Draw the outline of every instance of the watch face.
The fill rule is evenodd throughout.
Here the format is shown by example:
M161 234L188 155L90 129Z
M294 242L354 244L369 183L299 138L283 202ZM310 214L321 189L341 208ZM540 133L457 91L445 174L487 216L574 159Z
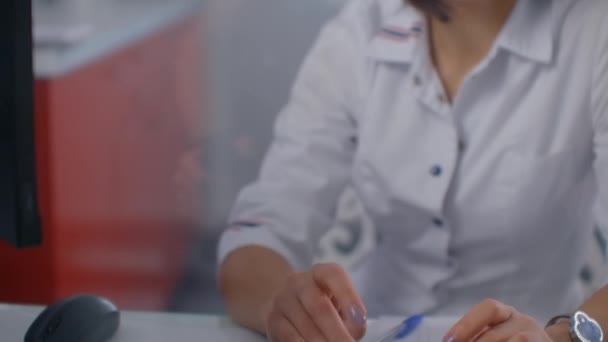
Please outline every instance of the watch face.
M601 342L603 339L603 333L601 328L599 324L584 313L579 311L574 314L573 319L573 331L576 336L582 342Z

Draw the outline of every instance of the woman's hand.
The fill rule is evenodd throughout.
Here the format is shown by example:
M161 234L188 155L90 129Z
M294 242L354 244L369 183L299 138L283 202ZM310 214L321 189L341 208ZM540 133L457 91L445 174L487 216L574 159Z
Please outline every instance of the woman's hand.
M505 341L514 342L518 341L522 342L533 341L551 342L552 340L541 325L536 320L519 312L514 308L494 300L485 300L474 307L451 328L444 338L444 342L467 342L471 341L482 342L490 342Z
M335 264L321 264L313 266L309 271L301 273L295 273L288 277L283 287L269 304L269 309L266 318L266 333L271 342L350 342L363 338L366 328L366 312L362 301L354 289L349 276L341 267Z

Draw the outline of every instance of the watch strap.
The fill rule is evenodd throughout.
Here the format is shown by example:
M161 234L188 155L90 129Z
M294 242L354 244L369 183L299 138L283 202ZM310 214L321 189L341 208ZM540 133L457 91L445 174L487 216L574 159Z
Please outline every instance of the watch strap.
M546 328L547 328L558 323L558 322L562 320L566 320L570 321L572 316L570 315L557 315L549 320L545 327Z

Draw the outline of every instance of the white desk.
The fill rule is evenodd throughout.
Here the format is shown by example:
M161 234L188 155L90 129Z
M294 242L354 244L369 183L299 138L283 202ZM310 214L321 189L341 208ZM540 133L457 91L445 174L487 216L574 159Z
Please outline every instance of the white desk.
M121 322L118 332L111 342L250 342L265 342L265 338L237 326L228 319L223 317L186 314L128 312L121 312ZM0 334L2 342L21 342L28 327L43 308L35 306L7 305L0 305ZM446 331L458 319L455 317L428 317L412 336L408 337L409 342L433 342L440 341ZM368 335L361 342L368 342L376 341L385 332L400 322L403 318L391 317L384 317L378 320L372 321L368 327Z
M265 339L235 325L226 318L211 316L178 314L126 312L121 312L121 326L112 342L190 342L197 341L220 342L264 342ZM27 329L43 308L34 306L0 305L0 332L2 342L22 342Z

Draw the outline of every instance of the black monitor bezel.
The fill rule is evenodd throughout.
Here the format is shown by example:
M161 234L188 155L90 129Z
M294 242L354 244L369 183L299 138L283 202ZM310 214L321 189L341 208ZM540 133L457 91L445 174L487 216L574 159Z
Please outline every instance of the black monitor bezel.
M7 158L12 158L11 179L6 184L12 189L14 218L11 225L1 227L0 238L17 247L26 247L39 245L42 240L40 218L38 209L36 173L34 102L33 42L32 33L32 9L31 0L2 0L0 7L0 46L8 63L1 63L0 68L6 68L0 74L5 76L0 82L6 82L5 91L0 96L6 96L0 104L7 127L8 136L5 141L9 142Z

